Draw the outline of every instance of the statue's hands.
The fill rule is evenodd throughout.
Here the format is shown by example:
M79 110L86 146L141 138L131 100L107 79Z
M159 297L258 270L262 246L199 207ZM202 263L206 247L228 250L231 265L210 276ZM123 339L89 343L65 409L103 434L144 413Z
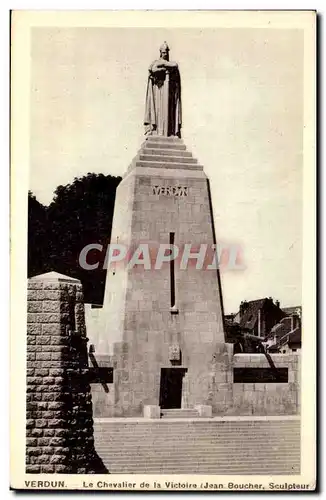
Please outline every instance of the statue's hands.
M156 68L162 69L166 69L166 65L165 62L158 62L156 66L158 67Z

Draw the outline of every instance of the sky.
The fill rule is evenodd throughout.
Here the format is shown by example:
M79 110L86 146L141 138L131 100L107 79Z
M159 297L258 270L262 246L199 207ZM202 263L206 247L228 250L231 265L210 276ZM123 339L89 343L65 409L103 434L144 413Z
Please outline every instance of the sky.
M149 64L158 57L159 47L165 39L171 48L170 58L178 62L181 74L182 88L183 139L187 147L199 161L210 180L217 238L221 242L238 244L242 248L245 270L224 271L221 277L225 313L236 312L242 300L272 297L284 306L301 305L302 228L303 32L297 29L227 28L182 29L138 28L42 28L32 28L31 62L30 139L30 188L41 203L50 204L57 185L64 185L89 172L117 175L124 174L143 141L143 120L146 85Z

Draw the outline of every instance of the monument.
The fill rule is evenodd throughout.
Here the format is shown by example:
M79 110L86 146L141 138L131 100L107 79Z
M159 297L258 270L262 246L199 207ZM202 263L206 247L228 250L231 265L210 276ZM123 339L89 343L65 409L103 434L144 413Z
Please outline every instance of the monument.
M277 359L276 366L262 354L238 357L233 355L233 345L225 342L221 285L217 266L212 265L212 260L204 262L208 252L212 256L216 242L212 204L208 179L202 167L187 149L181 138L181 80L177 63L169 61L169 48L165 42L160 48L160 59L151 63L147 85L145 112L145 140L117 188L110 244L122 247L129 258L108 265L103 308L96 328L87 328L91 346L89 358L91 364L111 375L92 385L94 416L99 417L161 416L171 411L188 416L295 414L299 406L298 393L298 358ZM279 378L278 363L282 363L283 377ZM272 376L270 365L274 366Z
M209 182L202 167L187 149L181 137L181 82L178 64L169 60L169 48L165 41L160 50L160 58L151 64L147 84L145 111L145 141L117 187L103 308L98 310L98 322L86 323L82 285L78 279L52 272L30 278L28 282L27 320L26 425L26 473L31 474L186 474L242 475L247 474L299 474L301 465L300 416L300 353L282 354L234 352L233 345L225 342L221 285L214 253L216 240ZM111 483L99 480L98 488L111 488ZM244 338L257 342L262 338L246 333Z
M168 45L164 43L160 49L161 57L151 65L147 88L145 113L146 139L117 189L111 238L111 242L119 242L131 250L143 242L148 243L154 252L161 245L173 245L179 249L187 249L189 256L186 269L181 269L174 260L158 269L136 266L131 269L123 265L108 269L102 316L102 327L94 344L97 359L102 360L109 353L113 355L114 365L115 406L114 415L139 415L145 405L158 405L162 408L179 408L186 405L208 404L210 399L210 374L213 357L217 344L220 351L225 351L221 292L217 270L196 269L196 250L200 244L214 245L215 240L212 209L208 181L202 167L186 148L180 137L181 115L180 77L177 63L170 62Z

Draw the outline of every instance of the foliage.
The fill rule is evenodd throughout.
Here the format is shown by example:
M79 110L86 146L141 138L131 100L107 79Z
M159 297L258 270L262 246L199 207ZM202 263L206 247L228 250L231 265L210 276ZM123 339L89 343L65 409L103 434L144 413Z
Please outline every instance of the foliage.
M29 192L28 261L28 272L29 276L49 271L56 271L63 274L80 279L84 288L85 302L102 303L103 299L106 271L101 268L105 255L106 247L110 240L116 188L122 178L89 173L85 177L75 178L71 184L57 187L53 200L49 206L45 207L37 201L33 194ZM102 260L97 270L86 270L81 268L79 264L79 254L87 244L96 243L103 245ZM100 253L96 252L96 260L92 262L92 255L86 260L90 263L97 262Z

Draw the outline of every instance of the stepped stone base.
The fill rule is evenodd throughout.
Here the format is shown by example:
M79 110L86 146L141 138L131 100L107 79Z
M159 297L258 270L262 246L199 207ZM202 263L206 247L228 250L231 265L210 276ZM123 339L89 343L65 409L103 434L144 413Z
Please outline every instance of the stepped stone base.
M157 254L162 245L168 245L173 241L181 258L185 248L191 245L193 255L203 243L211 250L215 242L208 180L202 167L186 148L180 138L150 136L144 143L117 188L111 238L111 242L126 246L133 254L140 244L148 244L149 268L140 265L130 267L122 263L108 267L103 307L97 328L88 328L90 342L95 348L94 358L99 363L106 356L112 355L114 372L113 383L106 394L93 391L96 416L142 417L145 406L156 406L169 407L173 387L178 386L178 397L192 407L196 404L209 404L212 357L217 348L219 358L226 351L220 288L216 269L197 269L191 258L184 270L179 259L156 268ZM177 346L178 359L174 359L172 349ZM164 376L170 389L164 391ZM175 371L169 379L165 370ZM182 371L182 385L178 378ZM177 407L179 403L174 402L171 407Z
M167 419L147 421L143 419L95 419L95 442L96 450L111 473L120 474L222 474L291 475L300 474L300 418L292 417L245 418L181 419L177 420Z

